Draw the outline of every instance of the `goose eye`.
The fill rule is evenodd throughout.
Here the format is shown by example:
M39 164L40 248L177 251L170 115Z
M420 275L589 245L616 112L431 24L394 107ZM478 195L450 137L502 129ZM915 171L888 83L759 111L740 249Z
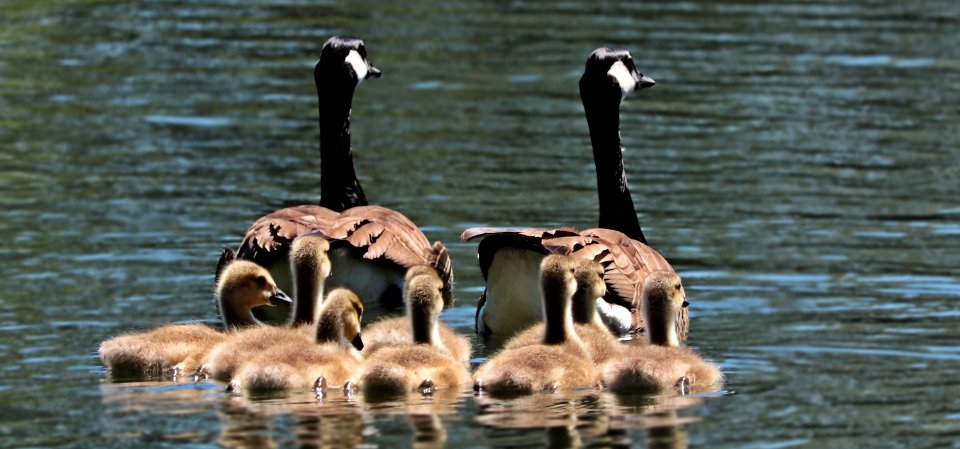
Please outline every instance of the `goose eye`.
M256 279L256 281L257 285L261 286L261 287L266 285L266 278L263 276L258 276Z

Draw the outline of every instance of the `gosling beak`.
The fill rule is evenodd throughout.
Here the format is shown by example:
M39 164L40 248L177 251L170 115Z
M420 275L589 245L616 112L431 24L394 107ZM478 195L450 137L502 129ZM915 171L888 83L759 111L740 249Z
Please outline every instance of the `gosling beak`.
M270 306L288 305L292 305L293 302L291 298L279 288L276 288L275 293L269 297Z
M648 88L655 86L656 82L652 78L645 76L641 74L637 82L637 89L641 89Z
M364 79L376 78L380 78L382 75L382 71L379 69L373 66L368 64L368 71L367 75Z
M689 306L689 302L686 300L685 299L682 303L681 307L684 308L688 307Z
M354 347L358 350L362 350L364 346L363 342L361 338L361 335L358 333L353 339L351 342Z

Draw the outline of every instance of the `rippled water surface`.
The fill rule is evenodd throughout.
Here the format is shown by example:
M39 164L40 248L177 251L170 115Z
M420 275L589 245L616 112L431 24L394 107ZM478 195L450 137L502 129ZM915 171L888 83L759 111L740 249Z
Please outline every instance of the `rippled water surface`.
M0 4L0 254L4 285L0 292L0 447L544 447L609 446L687 447L957 447L960 435L960 105L960 4L954 1L758 2L471 2L163 1L159 2L6 0ZM575 392L498 401L466 394L370 404L361 398L296 392L269 397L229 396L217 382L113 382L94 354L98 342L119 332L171 321L216 319L209 292L219 248L234 245L254 218L281 206L319 200L316 101L311 69L327 36L342 33L361 35L384 78L364 83L355 97L353 131L357 170L370 200L406 213L432 238L445 241L454 259L457 304L442 319L470 335L475 303L483 285L475 256L476 244L457 241L463 228L478 225L594 226L597 217L594 168L576 83L587 55L596 46L630 47L641 70L659 83L627 100L621 112L627 170L645 234L684 277L691 304L690 344L721 366L730 379L724 392L698 397L619 397L597 392ZM476 362L488 355L478 341Z

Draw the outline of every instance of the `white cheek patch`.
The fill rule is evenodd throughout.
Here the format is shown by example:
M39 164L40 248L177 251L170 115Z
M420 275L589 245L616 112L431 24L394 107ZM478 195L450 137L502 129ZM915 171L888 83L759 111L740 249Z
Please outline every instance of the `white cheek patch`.
M607 72L607 75L615 79L620 87L622 95L621 101L631 92L635 89L637 82L622 61L616 61Z
M350 51L345 59L345 63L351 65L357 76L358 80L358 84L363 81L366 77L368 73L367 65L363 59L356 50L350 50Z

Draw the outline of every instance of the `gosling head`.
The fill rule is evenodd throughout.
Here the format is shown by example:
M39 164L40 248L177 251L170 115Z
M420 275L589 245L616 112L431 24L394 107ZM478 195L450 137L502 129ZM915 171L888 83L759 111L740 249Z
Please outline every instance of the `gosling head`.
M540 270L540 286L544 301L544 317L551 317L550 310L556 309L565 313L569 305L571 298L577 287L575 272L578 264L576 260L568 256L562 255L548 255L541 261Z
M600 323L596 308L596 301L601 298L606 294L606 285L603 279L604 269L600 263L593 261L581 261L575 271L575 277L577 284L576 291L573 297L572 311L574 322L587 324L595 322Z
M420 265L409 268L406 274L404 282L403 298L409 315L412 308L416 308L424 310L428 310L433 314L439 315L444 303L442 297L444 285L442 280L437 272L433 267L426 265Z
M634 90L652 87L656 84L652 78L645 76L637 70L631 54L627 49L605 48L595 49L587 59L584 73L580 81L581 97L586 92L606 93L611 98L617 98L620 103Z
M307 234L296 238L291 244L290 255L291 269L297 278L302 274L304 275L311 275L317 279L324 280L331 274L331 262L328 256L329 247L329 242L322 236L318 234Z
M679 338L676 329L676 320L682 309L688 306L680 277L676 273L665 271L656 271L648 274L644 282L641 301L646 325L646 335L650 343L668 346L680 346Z
M284 304L288 305L292 303L291 298L278 288L270 273L264 268L252 262L243 260L235 260L227 265L220 274L216 286L215 293L221 312L228 327L246 325L255 323L250 310L255 307L266 305L274 306Z
M364 345L361 336L361 321L364 308L360 298L353 292L345 288L336 288L328 293L323 303L317 325L317 341L338 341L342 339L348 341L358 350L362 350Z
M315 67L314 77L317 84L321 86L321 80L328 79L335 79L350 80L353 86L359 85L365 79L381 77L382 72L371 64L368 59L364 42L359 38L347 36L333 36L326 41L323 47L320 58Z
M435 269L427 265L413 266L406 272L403 294L407 315L411 321L413 340L418 343L439 344L436 324L444 305L443 293L444 283Z

